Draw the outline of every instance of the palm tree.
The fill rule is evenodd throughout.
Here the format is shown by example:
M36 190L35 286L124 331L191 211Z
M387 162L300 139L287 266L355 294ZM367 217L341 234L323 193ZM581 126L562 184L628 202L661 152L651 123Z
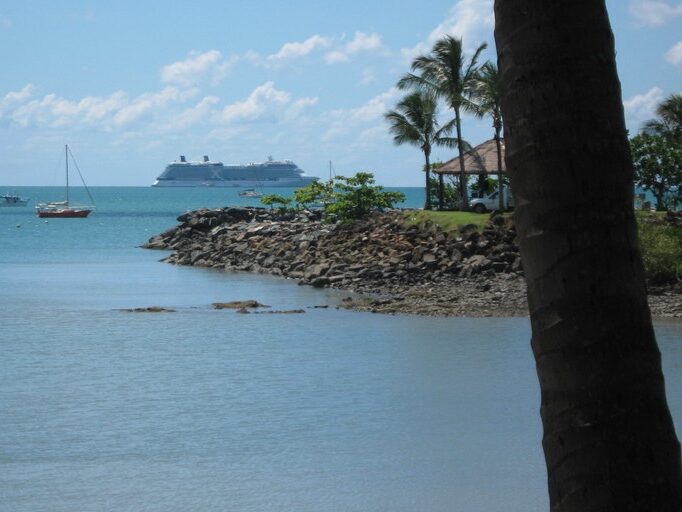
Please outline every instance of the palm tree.
M500 95L499 72L496 64L488 61L480 68L478 77L474 91L474 94L477 104L476 116L481 117L485 115L490 115L492 119L495 132L494 137L496 144L498 166L499 206L500 211L504 210L505 206L505 200L503 182L502 166L501 133L503 125L503 121L500 106Z
M647 121L644 126L644 132L651 134L657 134L666 136L678 141L682 140L682 93L678 93L670 96L658 105L656 112L659 118Z
M432 209L430 190L429 186L430 178L430 154L434 145L454 146L456 142L453 138L446 136L451 132L453 127L451 122L439 128L437 117L437 100L433 95L425 92L415 92L406 96L397 104L396 109L386 113L385 118L390 124L390 132L394 135L393 140L396 145L401 145L406 143L419 146L425 155L425 164L424 169L426 178L426 197L424 209L428 210Z
M463 155L465 151L465 143L462 137L461 118L463 111L475 112L475 105L471 100L478 72L477 62L481 53L487 48L487 44L481 44L468 61L464 55L462 39L447 35L435 42L430 54L416 57L412 63L411 68L414 73L407 74L399 80L397 86L402 89L411 88L429 91L446 101L455 113L455 123L460 166L460 182L461 210L468 209L468 194ZM438 191L442 197L442 188Z
M515 217L527 287L532 330L532 344L541 391L541 415L551 511L556 512L596 510L678 512L682 509L682 477L680 448L667 404L660 356L647 303L645 281L633 207L633 170L625 127L621 91L616 69L614 41L604 0L569 2L538 0L495 0L496 44L501 80L501 105L504 118L507 170L517 199Z

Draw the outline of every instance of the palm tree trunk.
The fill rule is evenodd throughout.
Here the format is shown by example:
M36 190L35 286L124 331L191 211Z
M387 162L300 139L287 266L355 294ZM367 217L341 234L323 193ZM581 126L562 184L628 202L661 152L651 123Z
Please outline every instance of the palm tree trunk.
M425 159L425 172L426 186L425 190L426 196L424 210L431 210L432 208L430 186L430 156L429 151L424 151Z
M660 357L649 312L633 209L633 171L625 128L620 86L615 68L615 51L604 0L575 0L571 2L549 2L545 0L495 0L496 42L501 78L507 167L512 183L516 206L515 216L528 291L532 330L532 343L541 390L541 409L551 511L558 512L597 510L679 512L682 508L682 479L680 449L666 401Z
M502 162L502 156L500 136L500 129L499 125L495 125L495 138L497 155L498 179L499 211L505 211L506 203L506 198L503 181Z
M444 208L444 180L443 175L442 173L438 173L438 194L439 210L443 210Z
M464 152L461 127L461 120L459 106L454 106L455 116L455 120L457 135L457 143L459 156L460 176L459 185L460 183L460 210L464 211L468 209L468 201L467 178L465 171L464 159Z

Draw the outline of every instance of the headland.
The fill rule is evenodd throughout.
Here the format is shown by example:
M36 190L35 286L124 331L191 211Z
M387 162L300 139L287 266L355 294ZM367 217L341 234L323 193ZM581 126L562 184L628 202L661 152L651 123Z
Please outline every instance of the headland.
M143 247L173 251L163 260L173 264L269 274L297 280L299 284L317 287L332 287L356 293L343 302L341 307L379 313L428 315L433 316L527 316L526 288L514 227L509 218L494 214L482 230L472 225L464 226L455 232L448 232L431 222L409 224L403 211L381 212L349 224L330 224L323 222L320 211L281 211L276 209L227 208L193 210L178 217L178 225L150 239ZM682 290L678 283L650 288L649 303L654 317L682 318Z

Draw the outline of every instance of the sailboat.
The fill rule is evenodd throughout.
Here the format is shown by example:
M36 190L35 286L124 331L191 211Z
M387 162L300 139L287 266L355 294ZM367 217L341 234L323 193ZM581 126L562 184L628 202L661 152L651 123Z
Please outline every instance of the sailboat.
M93 206L81 206L71 205L69 199L69 157L70 151L67 144L65 146L66 178L66 197L65 201L61 201L44 203L40 203L35 207L37 216L41 218L82 218L86 217L94 210L94 201L75 161L73 161L90 200L93 204Z

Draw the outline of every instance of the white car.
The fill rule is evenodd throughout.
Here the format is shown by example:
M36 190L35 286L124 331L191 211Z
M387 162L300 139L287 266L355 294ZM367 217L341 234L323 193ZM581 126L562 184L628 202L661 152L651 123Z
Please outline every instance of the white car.
M487 196L470 200L469 205L474 212L483 213L495 210L499 210L499 191L497 191ZM505 211L514 207L513 197L508 188L505 188Z

